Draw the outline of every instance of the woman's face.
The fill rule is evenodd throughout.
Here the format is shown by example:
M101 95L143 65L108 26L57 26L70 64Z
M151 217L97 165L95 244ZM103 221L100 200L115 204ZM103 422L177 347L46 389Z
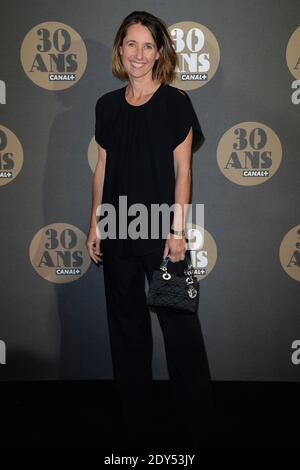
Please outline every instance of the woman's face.
M135 78L142 77L148 74L152 75L152 69L155 63L156 59L158 59L159 55L156 44L150 31L148 28L140 24L134 24L127 29L127 33L123 40L123 44L120 47L120 52L122 59L123 65L129 76L131 76Z

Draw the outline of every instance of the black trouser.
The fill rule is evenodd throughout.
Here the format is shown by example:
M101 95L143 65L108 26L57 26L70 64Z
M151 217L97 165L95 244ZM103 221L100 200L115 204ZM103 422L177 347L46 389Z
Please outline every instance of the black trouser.
M143 429L147 429L153 418L152 360L153 344L150 313L146 304L145 273L149 283L154 269L158 269L162 260L163 250L140 256L117 257L113 252L106 249L103 253L103 265L108 321L114 377L122 404L123 418L128 430L140 434ZM213 401L208 363L198 315L178 310L157 307L156 312L163 333L168 370L173 398L179 424L178 429L183 429L183 435L189 428L192 434L201 429L206 432L205 428L212 407ZM175 274L183 274L184 261L174 262L168 261L168 271ZM201 313L201 299L199 305Z

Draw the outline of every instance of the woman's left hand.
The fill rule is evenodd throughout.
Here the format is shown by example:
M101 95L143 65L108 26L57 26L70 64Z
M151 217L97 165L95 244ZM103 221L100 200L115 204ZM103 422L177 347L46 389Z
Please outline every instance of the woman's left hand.
M181 261L185 259L185 253L187 248L186 246L186 242L185 237L179 238L174 238L174 234L169 234L169 238L166 241L165 247L164 250L163 257L166 257L169 253L170 257L170 261L172 262L176 262Z

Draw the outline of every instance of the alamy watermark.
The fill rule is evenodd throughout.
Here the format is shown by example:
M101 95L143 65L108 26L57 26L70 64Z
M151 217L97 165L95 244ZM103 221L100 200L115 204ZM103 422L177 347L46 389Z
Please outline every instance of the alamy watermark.
M171 220L175 230L185 230L187 240L193 242L193 250L201 249L203 243L204 221L204 204L183 204L175 203L170 206L166 203L158 204L153 202L150 206L150 213L147 206L141 203L135 203L127 206L127 195L120 195L118 207L112 204L108 203L99 204L96 211L96 216L102 217L97 224L97 236L102 240L107 238L114 239L124 239L129 238L134 239L159 239L160 235L164 239L170 238L170 234ZM190 225L195 224L203 233L195 240L195 232ZM174 235L174 238L180 238L180 236ZM192 239L188 238L192 233Z
M0 104L6 104L6 85L4 81L2 80L0 80Z
M6 345L4 341L2 340L0 340L0 363L1 365L5 365L6 363Z

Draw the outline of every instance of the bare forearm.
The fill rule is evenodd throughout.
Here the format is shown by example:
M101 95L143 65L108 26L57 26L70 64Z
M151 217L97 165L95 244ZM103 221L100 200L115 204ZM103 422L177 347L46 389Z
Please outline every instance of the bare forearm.
M180 230L178 231L184 230L185 226L186 216L187 207L185 205L189 204L191 187L191 175L190 171L185 171L177 174L176 180L175 191L175 204L176 202L175 208L173 222L171 226L174 230Z
M91 217L90 226L96 226L99 219L99 216L96 215L97 207L101 204L102 200L105 169L105 164L101 161L97 163L97 164L93 178L92 187L92 202Z

